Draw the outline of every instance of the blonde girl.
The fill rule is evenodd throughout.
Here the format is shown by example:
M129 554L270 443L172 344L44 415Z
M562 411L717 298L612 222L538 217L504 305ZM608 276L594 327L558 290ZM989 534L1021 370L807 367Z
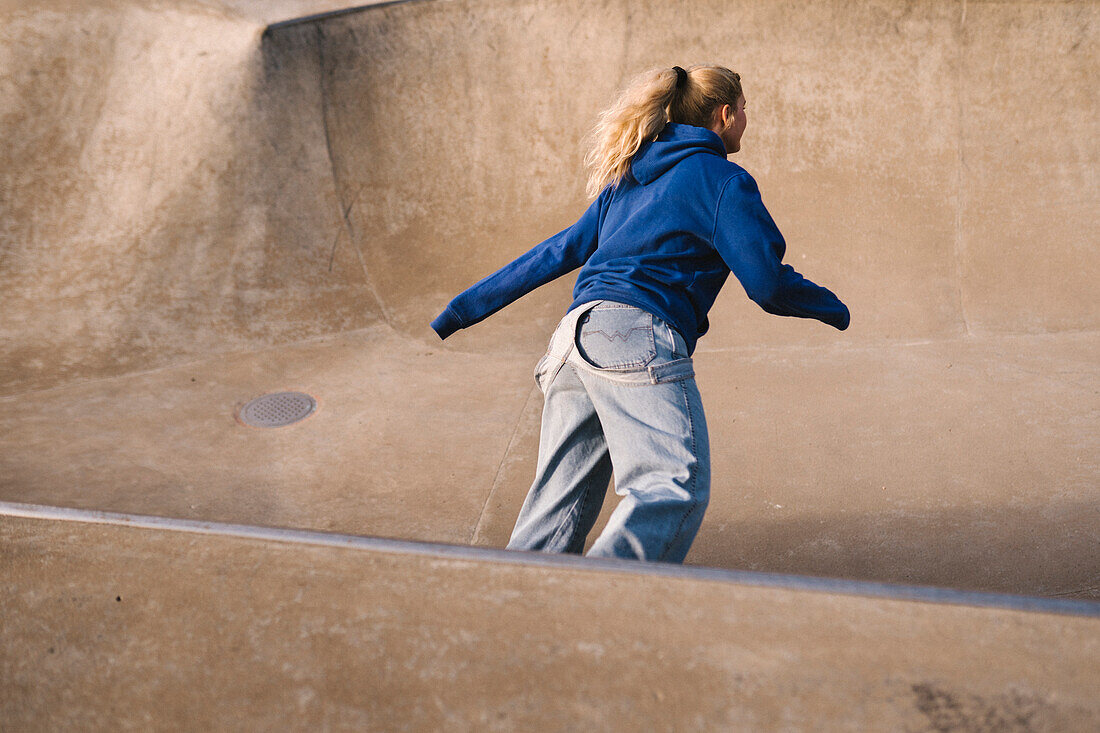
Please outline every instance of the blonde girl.
M786 243L763 204L754 178L726 157L739 151L746 124L745 102L739 74L717 65L654 69L639 76L598 119L586 159L589 195L596 197L577 222L459 294L431 324L441 338L480 321L530 291L580 267L572 301L535 370L535 380L545 396L536 476L515 524L507 549L580 553L600 511L612 474L620 501L587 555L682 563L698 531L709 499L710 463L707 429L691 357L697 342L709 329L708 312L731 271L753 301L772 314L816 319L842 330L849 325L849 310L830 290L814 285L782 262Z

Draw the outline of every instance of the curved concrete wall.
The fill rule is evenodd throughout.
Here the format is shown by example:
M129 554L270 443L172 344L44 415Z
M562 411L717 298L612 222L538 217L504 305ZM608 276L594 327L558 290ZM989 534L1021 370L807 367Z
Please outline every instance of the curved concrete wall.
M146 369L226 350L254 347L370 325L378 310L353 250L332 247L341 224L325 142L316 72L317 55L265 60L260 51L262 24L188 3L149 8L119 2L7 11L0 27L0 66L4 73L1 114L4 141L0 162L0 391L17 391Z
M323 24L325 98L340 194L364 243L367 262L399 327L414 333L450 296L574 220L583 207L580 139L625 78L644 67L709 60L726 63L742 73L750 110L743 153L733 157L755 175L789 243L788 260L850 301L854 338L922 338L978 332L1040 332L1096 328L1098 315L1092 290L1100 270L1097 92L1087 80L1097 67L1096 45L1088 43L1100 13L1094 3L827 2L791 7L751 1L678 4L592 3L562 1L537 4L502 2L408 3L342 17ZM779 321L759 313L732 282L712 318L715 330L700 347L834 340L815 324ZM557 291L529 309L495 317L511 326L565 305ZM462 343L494 338L489 328Z
M584 206L581 137L625 77L648 65L712 60L742 72L751 116L740 162L754 173L789 243L788 261L845 297L854 312L849 339L915 339L980 332L1041 332L1095 329L1100 230L1096 44L1090 43L1100 11L1094 3L833 1L792 9L755 1L641 5L623 0L598 5L564 0L536 4L469 1L399 3L274 32L261 45L259 24L211 3L150 8L116 2L7 9L0 34L5 148L0 153L0 319L2 388L10 392L147 368L224 350L252 348L386 321L408 335L431 340L426 323L453 294L574 220ZM771 318L755 309L732 282L717 305L703 350L748 344L819 343L837 338L815 324ZM455 348L476 349L519 343L537 349L568 299L568 277L495 317L494 325L456 336Z

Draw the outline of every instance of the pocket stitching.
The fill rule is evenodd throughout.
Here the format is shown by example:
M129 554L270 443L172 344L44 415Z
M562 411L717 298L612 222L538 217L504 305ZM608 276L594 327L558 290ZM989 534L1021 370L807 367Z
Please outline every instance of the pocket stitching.
M646 343L646 355L640 359L624 362L616 362L603 366L596 365L582 353L580 349L577 349L577 354L585 364L596 370L613 371L640 370L646 368L656 358L656 346L653 331L652 314L648 314L650 322L649 326L633 327L628 334L636 330L644 331L648 335ZM588 334L601 333L606 337L606 333L601 330L595 330L586 332L582 330L579 335L582 337Z
M652 324L647 327L632 327L627 334L627 338L636 331L642 331L646 334L642 337L647 340L644 345L646 349L645 355L633 360L610 363L604 366L597 366L585 357L585 361L595 368L614 371L618 370L640 368L648 366L656 356L656 348ZM600 333L605 336L609 341L613 341L613 337L608 337L604 331L599 330L583 331L581 336Z

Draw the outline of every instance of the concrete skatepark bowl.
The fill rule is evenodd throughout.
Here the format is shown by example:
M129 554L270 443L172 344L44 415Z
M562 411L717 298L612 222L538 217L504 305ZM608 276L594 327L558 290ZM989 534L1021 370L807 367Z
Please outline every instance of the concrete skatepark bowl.
M1 1L0 13L0 479L0 729L231 728L817 730L1095 730L1100 724L1100 337L1100 131L1096 2L828 1L824 3L428 0L356 8L323 0ZM581 138L618 87L647 66L723 62L742 73L750 110L743 151L733 158L755 176L798 270L836 290L854 314L848 332L760 313L731 279L694 357L711 433L714 479L706 520L684 567L502 551L534 471L541 401L530 374L569 298L567 276L442 344L426 325L454 294L575 220L584 207ZM253 398L286 391L314 399L308 419L268 430L237 419ZM618 499L611 491L590 544Z

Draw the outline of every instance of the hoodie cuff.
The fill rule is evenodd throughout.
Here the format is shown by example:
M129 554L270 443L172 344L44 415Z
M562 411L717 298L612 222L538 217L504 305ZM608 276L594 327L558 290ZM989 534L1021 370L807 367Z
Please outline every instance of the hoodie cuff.
M462 320L449 304L446 309L431 322L432 329L438 334L441 339L445 339L459 329L463 328Z
M850 313L848 308L841 303L842 312L830 320L829 324L842 331L846 330L850 324Z

